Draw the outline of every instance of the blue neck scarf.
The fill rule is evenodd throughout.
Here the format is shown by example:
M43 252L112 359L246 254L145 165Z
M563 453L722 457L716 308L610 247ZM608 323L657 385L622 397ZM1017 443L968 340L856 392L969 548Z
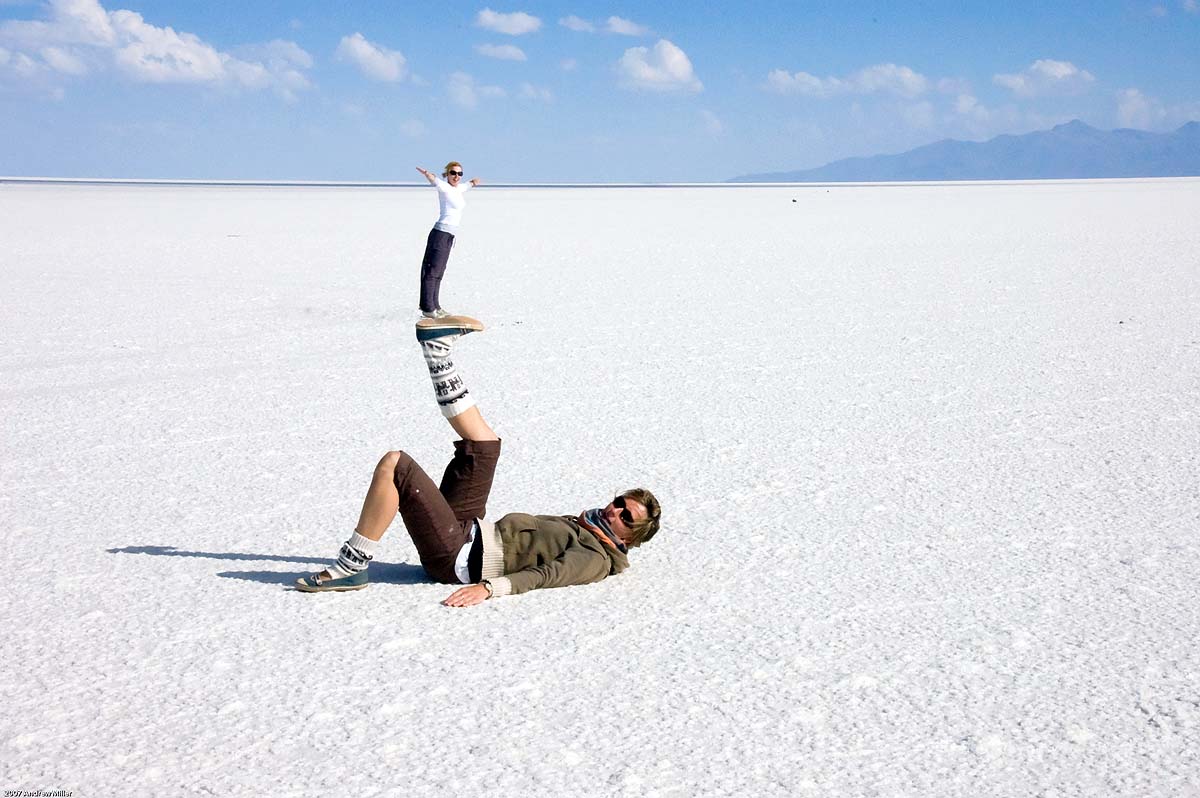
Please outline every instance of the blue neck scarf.
M627 553L627 548L623 541L613 533L609 524L603 514L603 508L596 508L584 511L583 515L586 522L604 534L613 544L617 549L623 553Z

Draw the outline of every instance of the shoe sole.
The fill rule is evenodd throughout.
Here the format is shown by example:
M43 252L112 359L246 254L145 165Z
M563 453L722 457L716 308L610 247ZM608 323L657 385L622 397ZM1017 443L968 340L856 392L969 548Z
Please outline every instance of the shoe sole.
M297 582L295 585L295 589L300 592L312 593L325 592L343 592L354 591L364 589L369 586L369 583L352 586L320 587L314 587Z
M461 329L473 331L481 331L485 329L484 324L478 320L468 316L450 315L440 318L422 318L416 322L416 328L425 330L448 329Z

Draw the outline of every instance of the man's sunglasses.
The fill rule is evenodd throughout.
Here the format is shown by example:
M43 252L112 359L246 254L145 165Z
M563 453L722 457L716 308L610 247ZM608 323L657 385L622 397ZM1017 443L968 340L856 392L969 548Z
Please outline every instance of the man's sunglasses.
M447 173L448 176L458 176L460 177L464 175L463 171L450 170Z
M612 502L613 506L620 509L619 517L626 526L631 528L636 521L632 513L626 506L626 500L624 496L616 496Z

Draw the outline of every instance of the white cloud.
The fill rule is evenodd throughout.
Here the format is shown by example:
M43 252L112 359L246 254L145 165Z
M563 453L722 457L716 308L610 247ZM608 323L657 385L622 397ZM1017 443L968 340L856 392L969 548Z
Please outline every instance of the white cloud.
M635 36L644 36L652 33L648 27L618 16L610 16L602 23L597 23L572 15L560 19L558 24L573 31L590 33L601 32L620 35Z
M426 133L426 126L419 120L407 120L399 125L399 129L402 134L409 138L422 138Z
M837 78L829 78L824 81L809 73L801 71L793 74L781 69L771 70L767 77L767 86L782 94L794 93L822 97L829 96L834 92L830 91L833 82L842 83Z
M509 35L521 35L539 30L542 24L541 19L523 12L501 13L486 8L477 14L475 24L479 27Z
M474 109L478 103L478 99L473 78L468 73L456 72L449 77L447 85L447 93L453 103L463 108Z
M993 109L986 106L970 93L963 93L956 97L953 106L953 115L945 122L955 129L961 129L972 137L985 138L1000 132L1026 127L1033 129L1046 126L1034 123L1034 115L1023 114L1014 106Z
M1171 130L1187 122L1200 119L1200 103L1195 102L1168 106L1156 98L1147 96L1135 88L1122 89L1116 93L1117 107L1117 119L1120 126L1141 129Z
M560 64L561 69L565 71L572 71L576 69L578 65L577 59L571 58L566 58L561 61Z
M582 32L595 32L595 26L590 22L577 16L572 15L560 19L558 24L573 31Z
M938 80L936 86L939 93L950 95L956 95L971 94L971 88L970 81L959 78L943 78Z
M1189 13L1200 13L1200 2L1197 0L1183 0L1182 6L1185 11Z
M610 33L632 36L643 36L650 32L649 28L626 19L616 16L610 16L605 23L605 30Z
M8 71L23 79L30 79L46 68L25 54L18 52L12 52L0 47L0 74Z
M463 72L454 72L449 78L447 84L447 92L452 102L461 107L468 109L474 109L481 98L500 98L506 96L506 92L500 87L477 84L470 74Z
M310 54L293 42L285 40L274 40L265 44L251 45L237 49L237 54L243 58L250 58L267 62L269 66L283 68L288 67L311 68L314 62Z
M1154 101L1144 95L1137 89L1123 89L1117 93L1117 118L1121 127L1145 129L1149 128L1164 114L1161 104Z
M995 84L1011 90L1019 97L1026 98L1049 95L1076 94L1086 90L1095 80L1093 75L1069 62L1046 59L1036 61L1022 72L1013 74L997 74L992 78Z
M309 86L307 78L297 69L312 67L311 59L296 45L284 41L262 46L287 54L265 59L266 63L248 60L218 50L195 35L147 23L139 13L122 9L109 12L96 0L50 0L48 20L10 20L0 24L0 42L14 49L8 64L15 72L26 76L56 74L74 76L87 74L95 67L113 66L133 80L150 83L221 84L251 89L273 88L289 98L292 90Z
M714 136L724 133L724 125L718 116L710 110L702 109L700 112L705 129Z
M139 13L119 9L109 15L120 40L129 42L118 49L115 55L116 63L136 80L154 83L208 83L222 81L228 73L233 75L235 81L258 88L264 71L261 66L238 61L222 54L193 34L177 32L169 27L159 27L146 23Z
M483 55L501 60L526 61L527 57L523 50L513 45L500 45L482 44L475 47L476 51Z
M539 87L527 82L521 84L517 97L523 100L529 100L543 102L552 102L554 98L553 94L550 90L543 87Z
M959 115L968 116L973 116L978 114L983 108L975 96L967 94L963 94L956 97L955 110Z
M50 15L50 21L28 20L10 20L0 24L0 39L23 49L34 49L40 46L60 44L102 47L112 47L117 45L117 34L112 25L109 13L95 0L52 0L47 5Z
M86 65L80 57L59 47L49 46L41 49L39 53L44 61L53 69L64 74L75 75L82 75L87 73L88 69Z
M274 40L268 43L237 48L236 55L245 60L263 64L270 75L274 76L279 91L289 102L296 99L294 92L312 87L309 79L301 70L310 69L313 65L313 60L310 54L293 42L284 40Z
M910 127L924 130L934 127L935 121L935 114L933 104L926 100L905 105L901 110L901 114Z
M630 88L658 91L678 91L693 93L701 91L704 87L694 73L692 64L684 51L668 40L660 39L653 48L641 47L627 49L617 65L623 84Z
M914 97L925 93L928 88L928 80L908 67L888 63L869 67L856 74L855 79L858 89L862 93L886 92L905 97Z
M1156 5L1150 8L1150 15L1161 18L1166 17L1169 13L1167 8L1162 5Z
M867 67L843 78L833 77L820 78L804 71L792 73L780 69L774 70L768 74L767 83L768 87L781 93L794 93L821 98L826 98L846 94L864 94L887 93L913 99L929 90L929 80L909 67L886 63Z
M339 59L353 63L368 77L385 82L397 82L405 77L407 70L406 60L401 52L375 45L357 32L352 35L343 37L337 47L336 54Z

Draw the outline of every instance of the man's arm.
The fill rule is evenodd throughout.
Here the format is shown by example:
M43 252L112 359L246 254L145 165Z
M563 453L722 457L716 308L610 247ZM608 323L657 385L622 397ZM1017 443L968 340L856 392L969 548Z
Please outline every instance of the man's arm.
M460 588L442 602L445 606L464 607L480 604L492 596L493 592L499 596L524 593L536 589L587 584L603 580L609 573L608 559L603 555L581 546L573 546L565 551L555 560L490 580L491 588L481 583Z
M554 560L490 580L497 596L523 593L536 589L572 586L601 581L609 575L611 566L608 556L579 545L572 545Z

